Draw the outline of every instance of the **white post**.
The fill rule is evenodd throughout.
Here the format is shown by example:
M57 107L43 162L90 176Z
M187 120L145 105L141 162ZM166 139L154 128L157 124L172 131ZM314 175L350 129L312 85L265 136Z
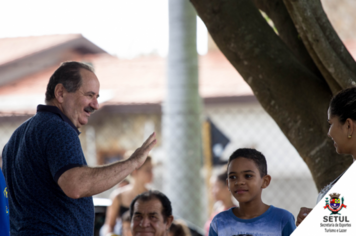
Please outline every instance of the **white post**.
M198 61L196 45L196 14L190 2L186 0L169 0L169 48L167 78L167 92L163 107L163 143L165 151L165 167L164 191L168 196L172 203L174 216L175 215L200 227L203 226L202 218L204 210L202 206L205 201L202 195L202 190L204 183L201 176L202 158L201 123L200 119L201 111L201 101L199 96L198 69Z

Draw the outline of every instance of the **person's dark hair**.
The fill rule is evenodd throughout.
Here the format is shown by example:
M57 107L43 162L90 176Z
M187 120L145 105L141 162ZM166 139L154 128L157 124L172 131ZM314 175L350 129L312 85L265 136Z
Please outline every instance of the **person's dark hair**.
M169 230L172 234L174 236L186 236L186 234L182 225L174 222L173 221L169 229Z
M242 149L237 149L230 157L228 162L228 166L229 166L232 160L243 157L251 160L254 162L259 170L261 177L267 175L267 164L265 156L260 152L254 149L248 148L240 148Z
M340 119L338 120L342 123L345 123L346 119L349 118L353 120L356 120L356 87L351 87L341 91L338 93L331 99L329 107L329 111L331 116L336 116Z
M227 185L226 181L227 177L227 171L223 171L225 172L219 174L218 176L217 174L217 180L222 182L226 185Z
M122 215L121 220L122 218L122 222L130 222L131 220L130 216L130 212L128 211L127 211Z
M85 69L94 73L94 72L93 68L89 65L81 62L70 61L68 62L63 62L58 69L54 72L50 78L48 83L47 88L45 95L45 101L48 102L55 98L55 96L54 91L57 84L63 84L64 88L70 93L73 93L77 91L82 84L82 79L80 73L80 69Z
M162 206L162 213L164 220L165 223L167 219L167 218L172 215L172 208L171 203L167 196L160 192L160 191L155 190L153 191L148 191L136 196L133 200L130 205L129 212L130 210L130 219L132 219L134 212L134 206L137 201L142 201L144 202L149 201L153 199L157 199L161 202Z

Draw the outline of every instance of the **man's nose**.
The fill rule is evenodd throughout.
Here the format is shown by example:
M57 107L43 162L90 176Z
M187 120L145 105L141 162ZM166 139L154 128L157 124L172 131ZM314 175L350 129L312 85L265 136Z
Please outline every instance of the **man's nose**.
M150 224L150 222L148 218L146 217L145 217L141 220L140 225L142 227L148 227Z
M93 109L97 110L99 109L99 104L97 98L94 98L90 105L93 107L91 108L95 108Z

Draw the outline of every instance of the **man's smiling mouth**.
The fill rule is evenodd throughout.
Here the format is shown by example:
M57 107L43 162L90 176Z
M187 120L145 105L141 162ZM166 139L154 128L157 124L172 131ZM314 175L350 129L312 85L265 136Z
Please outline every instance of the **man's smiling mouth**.
M90 115L91 114L95 111L95 109L89 106L87 107L85 107L84 110L86 113Z

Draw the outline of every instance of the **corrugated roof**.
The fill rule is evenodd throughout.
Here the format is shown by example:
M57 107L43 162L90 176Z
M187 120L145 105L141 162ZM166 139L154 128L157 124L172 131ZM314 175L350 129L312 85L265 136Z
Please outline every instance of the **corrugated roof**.
M83 36L79 34L68 34L64 35L57 35L35 36L28 37L8 38L0 38L0 65L5 64L43 50L47 49L74 39L80 38Z

